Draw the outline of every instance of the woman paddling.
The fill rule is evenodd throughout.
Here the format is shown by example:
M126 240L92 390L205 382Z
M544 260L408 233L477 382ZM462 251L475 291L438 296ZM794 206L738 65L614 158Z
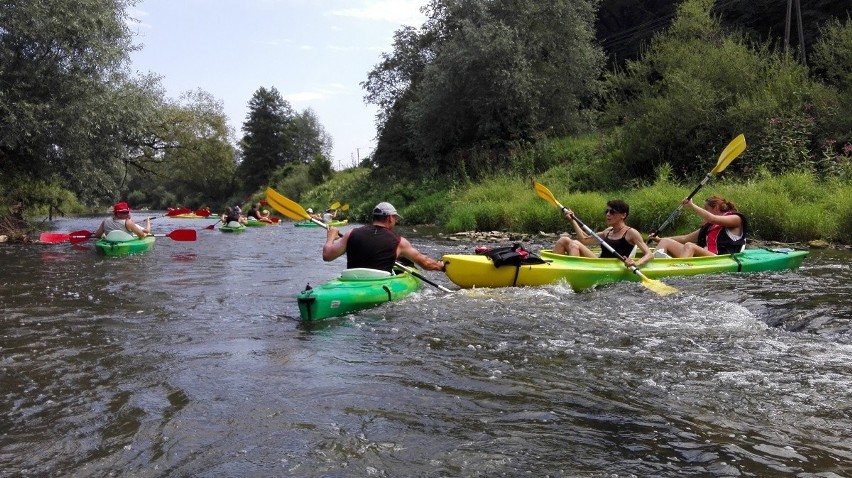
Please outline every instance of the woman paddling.
M666 253L670 256L679 258L699 256L711 256L721 254L729 254L739 252L744 248L746 242L747 222L745 216L738 212L736 206L721 196L713 195L706 200L702 209L687 198L683 200L682 204L689 207L700 217L704 220L704 224L698 229L686 235L660 238L653 234L649 235L649 240L658 242L657 251Z
M625 221L629 213L629 205L621 199L608 200L605 216L608 227L597 234L618 253L626 258L625 265L638 267L653 259L653 256L637 230L626 225ZM565 217L570 220L575 230L577 240L566 237L558 239L553 249L554 253L593 258L598 257L586 246L599 243L596 239L586 234L573 218L574 212L570 208L565 210ZM631 255L634 247L638 247L642 252L644 256L635 262ZM607 249L603 247L600 258L618 258Z

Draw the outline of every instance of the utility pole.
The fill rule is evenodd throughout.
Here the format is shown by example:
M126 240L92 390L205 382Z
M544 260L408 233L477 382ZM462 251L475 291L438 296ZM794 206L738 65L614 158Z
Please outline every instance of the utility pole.
M802 18L800 0L788 0L787 5L787 10L785 24L784 49L785 53L787 53L789 49L790 25L791 25L793 4L795 3L796 10L799 45L799 58L801 63L806 66L805 47L804 41L803 22Z

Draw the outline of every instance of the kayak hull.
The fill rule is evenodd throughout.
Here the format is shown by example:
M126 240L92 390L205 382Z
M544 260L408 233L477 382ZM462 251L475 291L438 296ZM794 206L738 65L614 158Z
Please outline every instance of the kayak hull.
M245 225L239 224L237 225L222 225L218 228L221 232L230 233L237 233L245 231L247 228Z
M260 227L274 225L278 225L277 223L271 222L261 221L263 220L248 219L245 225L249 227Z
M312 221L303 221L301 222L297 222L293 225L296 227L321 227L321 226ZM341 220L339 221L332 221L326 224L329 226L338 227L348 225L348 220Z
M420 281L408 273L403 273L374 278L348 278L345 272L338 277L313 288L309 286L297 296L297 300L301 318L305 321L316 321L349 313L377 306L385 302L399 300L419 290L421 286Z
M133 239L125 241L110 241L106 239L100 239L95 242L95 248L100 254L111 257L142 253L149 251L154 247L156 238L153 236L145 236L147 237Z
M510 265L494 267L493 262L486 255L445 255L442 259L446 266L446 274L452 282L463 288L485 287L538 286L565 281L576 291L588 289L599 285L622 281L640 281L641 277L627 269L619 259L605 259L568 256L542 250L539 255L546 263L516 266ZM777 271L798 268L809 251L749 249L738 254L689 258L656 258L639 269L649 279L717 273Z

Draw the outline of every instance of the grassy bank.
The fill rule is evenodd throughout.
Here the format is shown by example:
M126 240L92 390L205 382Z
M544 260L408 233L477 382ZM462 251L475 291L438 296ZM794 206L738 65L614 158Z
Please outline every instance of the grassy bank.
M324 204L339 200L352 204L350 219L365 222L373 205L385 199L394 203L408 224L430 223L440 225L446 232L499 230L525 233L557 233L572 229L557 210L537 196L532 187L533 178L508 175L489 179L476 184L443 184L439 182L377 185L366 173L350 174L307 194L302 201L308 204ZM747 182L725 177L715 177L699 191L693 200L700 205L709 195L720 194L735 204L750 220L752 238L783 242L804 242L819 239L835 243L852 244L852 185L837 181L820 181L809 172L792 172L778 176L762 175ZM632 208L627 223L646 234L659 226L698 183L682 184L669 180L664 170L653 183L621 190L577 192L566 172L557 167L534 179L550 189L562 204L572 208L583 221L596 230L604 228L603 213L607 199L622 198ZM661 235L671 235L689 232L701 225L698 216L684 210Z
M743 182L731 180L710 182L693 198L698 205L710 195L719 194L735 204L749 218L752 238L786 242L802 242L819 239L831 242L852 243L852 186L838 181L818 182L811 173L801 172ZM528 180L499 178L476 185L458 195L447 213L447 231L505 229L520 232L558 232L570 229L569 225L553 207L537 197ZM543 176L537 180L548 187L562 204L572 208L579 217L597 231L604 227L603 213L607 199L622 198L632 207L627 223L646 234L660 225L697 184L686 185L676 184L664 178L642 187L608 192L571 192L559 178ZM688 211L683 211L662 234L669 235L686 233L700 227L700 218Z

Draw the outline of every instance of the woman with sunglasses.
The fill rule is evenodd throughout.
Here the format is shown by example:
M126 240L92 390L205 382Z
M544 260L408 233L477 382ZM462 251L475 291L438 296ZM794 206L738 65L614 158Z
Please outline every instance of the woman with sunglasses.
M632 266L639 267L652 259L653 255L640 234L637 230L626 225L625 221L629 213L629 205L621 199L609 200L605 212L605 219L608 227L602 231L597 233L599 237L617 252L626 258L625 263L628 267ZM599 243L596 239L586 234L573 218L574 212L570 208L565 211L565 216L573 225L577 239L563 237L558 240L553 249L554 253L593 258L598 257L587 246ZM643 255L640 259L635 261L631 256L635 246L642 251ZM600 258L617 258L608 249L602 248Z
M693 210L704 222L700 228L690 233L685 235L660 238L653 234L649 235L649 240L658 242L657 249L658 253L663 251L672 257L681 258L699 256L711 256L721 254L729 254L739 252L744 248L746 242L747 222L745 216L738 212L736 206L719 195L715 195L708 198L702 208L693 203L689 197L682 201L683 206Z

